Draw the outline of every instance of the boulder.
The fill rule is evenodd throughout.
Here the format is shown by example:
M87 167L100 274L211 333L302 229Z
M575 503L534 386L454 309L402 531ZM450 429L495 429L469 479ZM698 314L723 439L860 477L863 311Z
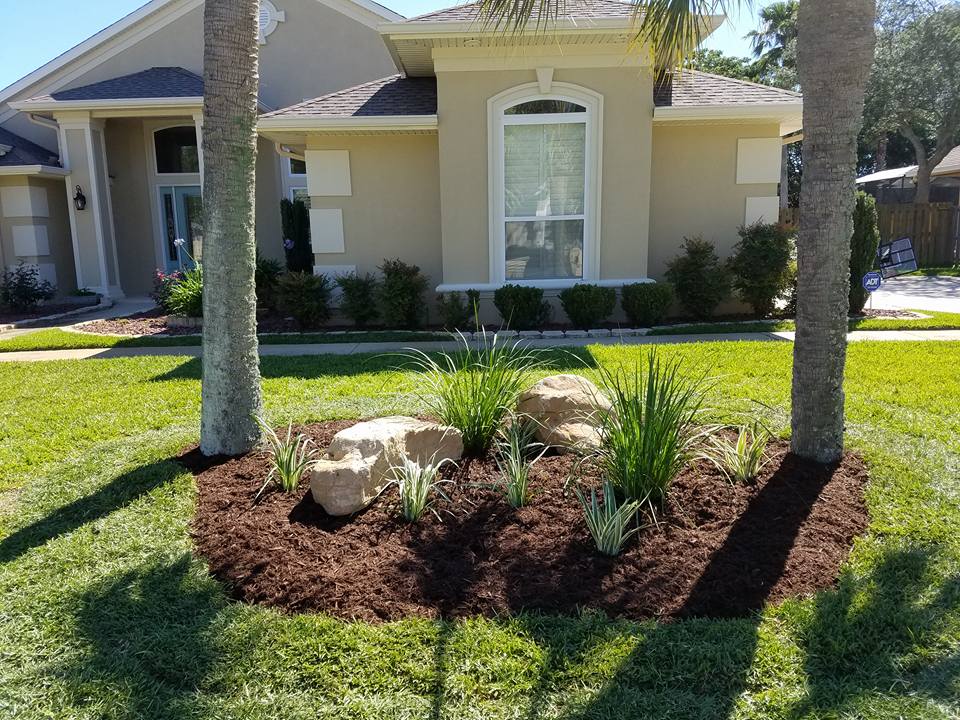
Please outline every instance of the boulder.
M348 515L363 509L372 502L392 479L391 468L401 463L404 457L424 464L431 462L438 463L445 459L459 460L463 452L462 434L454 428L403 416L394 416L359 423L338 433L333 439L324 457L315 462L310 471L311 491L314 501L323 506L327 513L337 516Z
M599 429L604 414L612 408L608 398L596 385L586 378L572 374L560 374L546 377L521 394L518 403L517 412L534 420L537 426L536 435L538 441L556 448L561 452L577 449L591 450L599 447L600 439Z

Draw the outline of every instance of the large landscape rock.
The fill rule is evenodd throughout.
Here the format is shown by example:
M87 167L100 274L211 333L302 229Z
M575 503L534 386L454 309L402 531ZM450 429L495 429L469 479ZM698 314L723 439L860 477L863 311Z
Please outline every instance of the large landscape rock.
M517 412L534 420L537 426L536 434L538 441L556 448L561 452L577 449L596 449L600 442L599 428L604 414L611 409L611 403L605 394L587 378L572 374L561 374L546 377L521 394L518 403Z
M407 458L423 464L430 462L438 463L446 459L457 461L463 454L462 434L454 428L403 416L393 416L359 423L338 433L333 439L325 457L315 463L310 472L311 491L314 501L323 506L327 513L337 516L348 515L363 509L373 501L393 478L389 470Z

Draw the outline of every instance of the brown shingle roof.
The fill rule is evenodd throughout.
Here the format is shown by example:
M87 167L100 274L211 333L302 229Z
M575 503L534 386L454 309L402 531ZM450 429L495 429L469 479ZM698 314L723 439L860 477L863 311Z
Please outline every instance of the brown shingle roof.
M708 105L784 103L799 102L803 97L798 93L764 85L693 70L686 70L681 74L675 75L671 82L656 88L654 98L656 106L693 107Z
M572 19L581 18L627 18L632 17L635 11L635 5L617 0L567 0L563 5L559 13L559 17ZM458 5L412 18L406 22L414 23L421 22L425 23L440 22L471 22L478 19L480 4L475 2ZM535 15L530 19L535 24L539 17Z
M393 75L382 79L349 88L294 105L262 116L263 118L280 117L372 117L418 115L435 115L437 111L436 79L432 77L404 77L400 75Z
M179 67L155 67L143 71L118 77L95 83L32 98L31 101L72 101L142 99L190 97L201 97L204 93L203 79L194 73Z

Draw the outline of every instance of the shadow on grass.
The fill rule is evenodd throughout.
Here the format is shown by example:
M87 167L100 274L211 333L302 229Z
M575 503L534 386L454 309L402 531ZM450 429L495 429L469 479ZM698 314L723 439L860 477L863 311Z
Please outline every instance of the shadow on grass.
M80 704L98 696L111 699L122 706L121 717L193 717L204 681L218 655L211 626L223 605L220 592L215 585L191 570L190 555L185 553L175 560L149 564L92 586L77 601L77 630L84 637L86 650L64 673L64 679Z
M58 537L69 533L86 524L105 517L173 479L184 470L180 465L170 460L162 460L135 468L118 476L91 494L59 507L48 515L10 534L0 542L0 562L5 563L15 560L30 550Z
M925 662L925 650L946 645L944 636L955 630L960 617L960 576L954 575L941 580L935 569L938 559L933 549L926 547L893 550L885 554L868 578L857 579L850 571L843 574L835 590L821 594L816 598L812 618L802 634L808 690L806 696L793 710L791 716L797 718L812 715L856 715L850 708L851 704L870 694L889 694L896 688L905 696L953 703L957 702L960 654L954 653L934 662Z
M397 371L414 373L419 371L397 352L347 355L265 356L260 358L261 376L265 379L283 378L316 379L327 377L348 377L366 374ZM584 369L597 367L596 361L587 348L576 347L572 348L553 348L544 350L540 353L544 363L542 369L546 371L558 371L576 372ZM153 381L200 380L202 375L202 359L194 358L178 364L170 370L152 378Z

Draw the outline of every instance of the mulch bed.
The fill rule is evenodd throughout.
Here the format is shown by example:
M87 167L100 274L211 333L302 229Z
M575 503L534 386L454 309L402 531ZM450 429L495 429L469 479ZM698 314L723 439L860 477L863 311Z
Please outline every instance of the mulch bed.
M158 307L150 310L122 318L94 321L81 326L82 331L95 334L116 335L146 336L163 334L172 336L193 335L199 334L203 331L198 327L167 326L168 315ZM300 332L300 328L294 320L277 316L258 317L258 333Z
M51 304L41 305L28 310L14 312L10 311L0 311L0 323L13 323L32 320L43 317L84 309L86 306L75 304L77 303L65 303L63 304Z
M267 473L266 455L256 452L233 459L204 459L195 448L184 453L179 460L195 473L199 494L192 532L196 549L236 599L292 612L322 612L348 619L390 621L412 616L435 618L507 614L527 610L570 614L589 607L624 618L745 617L770 602L832 586L856 536L864 532L869 521L862 494L868 478L863 459L849 453L837 467L818 466L789 455L787 443L777 441L768 448L773 459L755 484L733 486L705 461L691 464L676 480L658 526L649 526L629 540L624 554L612 560L596 553L576 498L563 487L573 460L568 456L547 456L536 463L531 477L536 496L528 507L513 511L496 491L484 486L497 476L492 459L465 461L447 475L457 482L444 488L451 501L437 500L438 518L428 512L418 524L407 524L396 514L397 492L391 487L367 510L347 518L332 518L313 502L305 480L296 494L267 493L257 505L253 500ZM352 422L334 421L300 428L322 447ZM585 485L597 485L597 477L580 478Z
M885 318L908 319L922 319L922 316L917 313L907 310L883 309L864 309L860 315L852 316L854 319L869 318Z

